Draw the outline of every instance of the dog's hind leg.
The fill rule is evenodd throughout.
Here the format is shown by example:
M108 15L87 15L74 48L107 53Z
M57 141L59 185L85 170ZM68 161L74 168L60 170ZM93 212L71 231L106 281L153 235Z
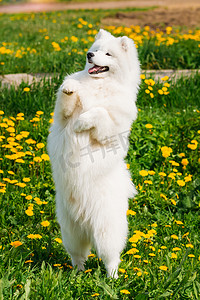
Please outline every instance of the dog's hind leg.
M70 232L64 228L61 228L61 231L63 244L66 249L70 255L72 260L72 264L74 267L77 266L78 270L84 270L84 264L88 257L90 249L90 244L86 236L82 235L82 236L75 230L72 231L74 232Z
M99 257L102 258L106 268L108 277L118 278L118 268L120 261L120 254L123 249L125 245L127 233L128 230L127 225L126 216L114 220L113 219L105 221L99 229L99 230L95 232L95 246L97 250Z

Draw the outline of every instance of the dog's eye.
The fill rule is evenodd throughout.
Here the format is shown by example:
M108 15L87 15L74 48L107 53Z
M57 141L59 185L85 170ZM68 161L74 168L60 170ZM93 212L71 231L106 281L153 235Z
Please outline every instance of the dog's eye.
M106 55L109 56L113 56L111 54L107 52Z

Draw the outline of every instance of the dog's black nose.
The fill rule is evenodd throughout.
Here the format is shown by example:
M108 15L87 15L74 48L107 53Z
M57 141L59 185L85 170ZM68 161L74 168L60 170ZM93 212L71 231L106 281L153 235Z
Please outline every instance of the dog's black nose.
M88 52L87 55L88 60L90 60L94 55L94 53L90 52Z

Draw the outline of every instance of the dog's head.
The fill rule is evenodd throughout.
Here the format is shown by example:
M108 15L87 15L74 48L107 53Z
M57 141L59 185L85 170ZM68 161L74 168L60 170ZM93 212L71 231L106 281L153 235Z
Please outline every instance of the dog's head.
M139 75L140 71L139 62L138 60L137 51L133 41L129 38L125 36L116 38L108 32L102 29L101 28L96 37L95 41L89 50L87 54L87 59L85 68L90 76L93 77L104 78L108 76L114 77L123 78L130 76L130 73L136 71Z

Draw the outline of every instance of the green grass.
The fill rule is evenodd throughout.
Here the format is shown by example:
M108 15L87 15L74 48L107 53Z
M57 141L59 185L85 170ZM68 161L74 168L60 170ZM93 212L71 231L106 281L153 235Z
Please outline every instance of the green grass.
M128 215L129 227L129 238L136 237L135 246L127 239L127 245L121 256L122 260L118 280L107 279L104 264L95 256L91 256L86 263L86 273L72 269L70 257L55 239L60 237L60 230L55 217L54 190L49 161L36 162L34 158L46 153L46 148L37 147L37 142L46 145L50 117L54 104L56 91L63 77L53 79L51 83L46 82L29 85L30 91L23 91L28 86L23 83L16 89L2 88L1 110L6 113L0 117L1 158L0 162L1 190L0 209L1 213L0 274L0 299L80 299L157 299L199 299L200 287L199 268L199 227L200 185L199 176L200 110L200 95L199 74L193 78L179 80L175 83L168 80L153 84L148 81L142 80L141 88L138 98L139 115L137 121L133 123L130 138L130 146L127 158L134 184L137 186L138 194L134 199L130 199L129 206L133 215ZM10 159L6 155L18 153L25 162L21 163ZM164 146L170 147L172 151L169 157L163 158L161 148ZM8 128L15 128L16 140L22 148L16 148L18 144L12 144L12 130ZM23 183L24 178L31 178L24 187L17 186L13 179ZM184 153L189 162L184 169L180 153ZM30 234L40 234L43 238L34 240L26 237ZM167 95L160 95L159 92L163 87L168 82ZM149 173L145 177L140 175L141 170L153 170L155 174ZM28 131L29 135L21 138L16 135L23 131ZM23 244L15 248L9 243L19 241ZM46 219L51 224L46 228L40 224ZM152 87L153 98L144 91ZM139 250L134 254L126 254L132 248ZM187 145L198 143L193 151ZM41 115L34 119L37 111L44 111ZM174 179L167 177L172 172L176 174ZM28 138L34 140L36 144L27 143ZM27 215L27 210L32 210L33 216ZM160 270L159 266L165 266L168 270ZM185 183L184 187L179 185L178 180ZM192 174L191 181L185 180L188 176ZM24 113L24 117L17 116L18 113ZM2 127L2 123L8 124L7 128ZM21 156L20 152L26 152L25 157ZM123 290L127 291L131 294L122 294ZM176 254L176 258L172 258L172 253ZM158 173L164 172L166 176Z
M94 249L86 264L86 273L72 268L70 258L57 238L60 238L60 230L55 217L55 194L50 165L46 152L46 141L55 101L56 92L66 73L70 73L82 69L85 63L85 54L100 26L101 18L116 11L76 11L21 15L0 15L0 73L29 72L51 72L56 74L51 82L47 80L29 85L23 83L17 88L12 87L8 89L1 86L0 113L0 234L0 299L137 299L199 299L200 291L200 243L199 239L200 179L199 167L200 121L200 82L198 73L187 79L182 78L175 82L165 78L159 82L143 79L137 102L139 112L137 120L133 123L130 138L130 146L126 160L139 194L129 202L130 212L128 216L129 226L129 235L126 247L122 253L118 280L107 279L105 268L101 260L97 259ZM139 28L109 27L110 31L116 35L133 35L138 47L142 68L197 68L199 64L199 30L187 34L173 29L168 32L151 33L148 29ZM41 221L48 221L49 226L43 227ZM34 239L30 239L30 234L37 234ZM150 39L144 39L148 35Z
M91 45L97 32L101 26L101 22L102 18L115 14L117 10L95 10L93 11L81 10L77 11L32 14L0 15L0 74L15 73L36 73L40 72L63 73L71 73L73 69L82 69L84 65L86 52ZM137 27L128 28L120 27L109 27L109 30L117 36L126 35L134 39L138 47L139 56L142 69L194 69L199 67L200 63L199 49L200 31L194 29L190 34L180 28L178 33L174 28L170 33L162 32L152 32L143 28L138 29ZM122 11L132 11L135 9L126 9ZM74 36L77 38L75 41Z

